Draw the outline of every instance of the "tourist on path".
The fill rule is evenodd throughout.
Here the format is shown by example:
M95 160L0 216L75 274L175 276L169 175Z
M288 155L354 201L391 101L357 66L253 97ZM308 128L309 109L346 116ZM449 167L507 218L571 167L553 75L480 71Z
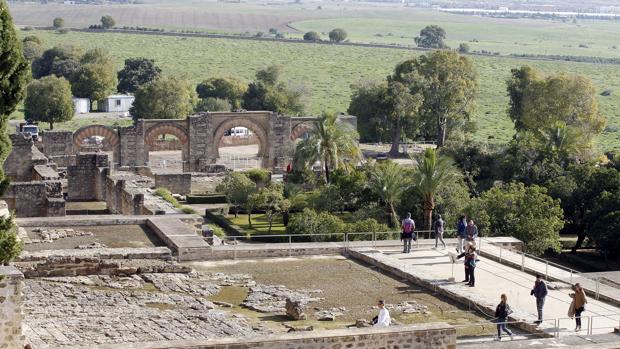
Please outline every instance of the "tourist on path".
M402 221L401 228L401 241L403 241L403 253L410 253L411 247L411 243L414 237L415 231L415 223L413 219L411 219L411 213L407 213L407 217Z
M536 277L536 281L534 286L531 291L531 295L535 296L536 300L536 304L538 315L538 320L534 323L538 324L542 323L543 317L543 309L545 302L545 298L548 293L547 285L545 283L542 279L542 275L538 274Z
M463 282L465 282L471 287L475 287L475 270L477 259L476 249L472 244L468 244L466 252L464 252L457 256L457 259L464 257L465 279Z
M498 322L497 326L497 330L498 336L497 334L496 340L501 340L501 332L503 331L510 336L511 340L513 339L513 334L506 326L507 318L512 312L512 311L507 303L507 296L504 294L502 294L500 303L496 306L495 316Z
M438 219L436 220L434 224L435 244L435 248L439 247L438 246L438 241L442 242L444 250L446 248L446 244L443 239L444 229L445 225L445 221L442 219L441 215L438 215Z
M464 248L463 244L466 237L466 229L467 225L466 216L462 215L459 219L457 223L457 234L458 242L457 251L460 255L464 252Z
M380 327L384 326L385 327L390 326L391 322L390 314L389 313L387 309L385 309L385 304L384 300L379 300L378 302L379 312L378 316L376 318L376 322L372 321L374 322L373 326L376 327Z
M569 295L573 300L573 304L570 305L574 308L574 313L576 324L575 332L582 330L581 329L582 324L581 321L581 315L585 309L585 304L587 304L587 300L586 295L584 290L578 282L572 287L575 292Z
M478 237L479 233L478 229L473 220L469 220L469 222L466 229L466 240L471 243L476 244L476 240Z

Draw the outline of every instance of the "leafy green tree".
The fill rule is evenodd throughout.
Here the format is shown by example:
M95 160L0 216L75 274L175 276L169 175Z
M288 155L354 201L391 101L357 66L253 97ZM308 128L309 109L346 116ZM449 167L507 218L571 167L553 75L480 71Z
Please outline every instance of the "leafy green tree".
M290 207L290 202L284 198L282 185L272 183L258 191L258 204L257 206L265 210L265 214L269 223L268 234L271 234L273 223L274 218L284 210Z
M70 60L79 61L82 52L72 46L56 46L47 50L38 58L33 61L32 66L32 74L33 78L37 79L53 74L52 69L55 62L66 60Z
M463 127L473 111L477 87L477 74L470 59L452 51L444 50L438 50L404 62L397 66L393 75L392 79L396 81L404 81L409 88L412 94L422 94L423 102L419 109L421 124L419 128L429 136L434 132L438 147L443 146L448 136L453 130Z
M444 41L446 36L446 33L444 29L436 25L429 25L422 29L418 37L414 38L414 42L416 43L418 47L426 48L443 49L448 48Z
M54 123L68 121L72 119L75 113L70 84L66 79L57 77L52 75L33 81L28 85L26 98L24 102L25 116L26 120L31 120L50 123L50 129L53 129Z
M78 59L66 58L68 59L63 59L55 60L52 64L50 75L53 75L57 77L62 77L68 80L71 80L76 72L80 69L81 65Z
M238 172L229 172L222 182L216 186L216 191L224 194L229 204L233 206L235 217L238 217L238 211L240 207L245 206L250 195L256 192L256 185L245 174Z
M393 156L397 156L399 152L399 147L405 130L410 130L411 134L415 132L415 128L420 125L419 118L419 113L423 98L420 92L410 88L406 82L404 83L395 79L388 79L388 89L387 102L390 107L388 114L388 120L390 121L392 134L392 145L389 153Z
M23 243L19 240L16 227L13 221L13 216L7 216L3 217L0 217L0 265L8 265L15 258L20 255L23 248Z
M303 94L303 89L295 89L282 82L279 82L280 68L276 66L271 66L256 73L256 81L249 84L247 90L244 94L242 104L245 109L250 110L266 110L275 112L281 114L299 114L303 112L304 108L304 104L302 100Z
M114 19L109 15L105 15L101 17L101 25L103 29L109 29L114 27L116 23Z
M210 112L227 111L231 111L232 107L228 100L217 98L209 97L205 99L200 99L196 105L195 110L197 112Z
M303 39L304 41L308 41L315 42L321 41L321 38L319 33L315 31L309 31L304 34Z
M339 43L345 41L348 35L348 34L344 29L340 28L336 28L329 32L329 37L330 41Z
M296 149L294 158L296 167L305 167L313 164L319 160L322 164L326 182L330 184L330 171L340 168L349 164L355 164L361 157L361 153L357 145L358 135L356 131L346 125L338 123L337 115L324 113L313 126L308 138L299 142Z
M357 129L359 133L361 142L382 142L391 140L390 133L391 128L388 119L388 114L391 108L387 100L388 90L386 82L367 81L351 86L352 92L351 100L347 112L351 115L357 116Z
M435 198L437 193L446 185L452 181L456 175L456 171L452 159L439 155L437 150L432 148L427 148L422 156L416 159L413 181L413 186L420 196L423 209L424 224L425 230L431 230L432 226L432 214L435 207Z
M548 249L560 252L559 232L564 224L562 211L559 200L554 199L547 194L546 188L535 185L527 186L521 183L513 183L494 187L484 193L480 197L473 200L467 210L472 218L476 220L479 228L491 236L512 236L524 242L526 247L526 252L536 255L541 255Z
M101 48L95 48L87 51L81 56L80 61L81 65L92 64L109 65L113 65L113 61L111 57L107 51Z
M468 53L470 52L470 48L469 44L465 43L461 43L459 46L458 51L460 53Z
M23 54L21 44L17 36L13 22L8 10L8 6L5 0L0 0L0 96L0 165L4 162L11 148L11 142L8 136L7 128L9 115L14 112L18 104L24 97L25 88L28 83L30 75L29 65ZM2 195L8 186L8 179L4 177L4 174L0 168L0 195ZM11 256L0 256L0 257L7 258Z
M185 118L192 112L195 97L187 81L167 76L162 76L148 83L139 88L135 94L135 100L130 112L134 119L176 119Z
M23 52L24 56L28 61L32 63L35 59L39 58L43 54L44 50L43 44L40 38L36 36L30 35L25 37L22 41L23 47Z
M72 92L77 97L88 98L93 101L97 101L102 100L114 91L117 83L116 78L116 72L112 64L87 63L81 66L73 75L71 83Z
M138 58L131 58L125 59L124 68L117 73L118 82L117 90L121 93L134 93L138 88L147 83L156 79L162 72L160 68L156 66L154 60L140 57Z
M240 108L243 96L247 89L247 85L235 78L210 78L202 82L196 87L196 91L199 97L203 99L210 98L214 98L227 100L231 106L236 109Z
M53 19L53 26L55 29L59 29L64 27L65 26L65 22L63 18L59 17L57 17Z
M513 121L517 131L531 132L540 140L549 145L549 136L556 138L551 143L559 141L557 136L558 130L566 137L570 134L577 136L580 140L574 144L577 148L573 154L581 150L587 151L591 148L594 137L603 131L606 121L599 111L596 90L590 79L579 75L570 75L562 73L543 77L528 66L512 70L512 77L508 82L508 92L510 99L509 115Z
M398 219L396 213L396 207L400 202L402 195L411 183L408 177L403 175L403 167L393 162L390 161L374 165L370 171L368 185L385 206L389 217L387 221L389 226L393 228L398 226Z

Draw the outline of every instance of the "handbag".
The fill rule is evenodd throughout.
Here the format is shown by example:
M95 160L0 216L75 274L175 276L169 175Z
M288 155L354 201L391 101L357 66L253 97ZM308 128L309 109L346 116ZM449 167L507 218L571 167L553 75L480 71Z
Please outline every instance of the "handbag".
M569 307L568 314L567 314L570 319L574 318L575 314L575 303L573 299Z

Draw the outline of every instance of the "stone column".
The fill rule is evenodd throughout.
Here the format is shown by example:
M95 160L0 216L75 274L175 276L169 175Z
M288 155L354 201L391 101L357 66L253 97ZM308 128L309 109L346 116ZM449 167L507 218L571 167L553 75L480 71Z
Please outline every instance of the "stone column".
M22 333L22 321L23 317L22 310L22 294L24 275L16 268L12 266L0 266L0 349L22 349L25 341L25 337Z

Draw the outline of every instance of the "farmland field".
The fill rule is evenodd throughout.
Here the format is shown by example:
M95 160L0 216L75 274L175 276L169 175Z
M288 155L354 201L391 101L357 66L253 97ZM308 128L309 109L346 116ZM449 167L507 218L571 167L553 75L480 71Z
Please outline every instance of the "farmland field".
M324 110L343 111L347 108L350 96L350 85L365 79L381 79L388 75L397 63L419 53L405 50L294 43L205 38L184 38L167 36L109 33L83 33L73 32L63 35L47 31L39 31L34 33L42 38L47 46L70 44L84 48L103 47L113 56L119 70L125 58L141 56L154 58L165 73L185 78L195 83L209 77L234 76L250 81L257 70L271 64L280 64L283 68L284 79L292 84L305 86L307 92L307 113L317 114ZM548 73L561 71L586 75L592 79L600 91L608 90L612 92L610 96L599 98L602 113L608 118L608 128L597 143L601 150L620 149L620 94L614 91L620 91L619 65L610 65L554 61L542 61L518 59L503 57L473 57L480 79L477 103L474 119L478 125L478 130L473 137L495 143L508 140L512 135L512 125L506 114L508 100L505 90L505 82L512 68L527 64Z

